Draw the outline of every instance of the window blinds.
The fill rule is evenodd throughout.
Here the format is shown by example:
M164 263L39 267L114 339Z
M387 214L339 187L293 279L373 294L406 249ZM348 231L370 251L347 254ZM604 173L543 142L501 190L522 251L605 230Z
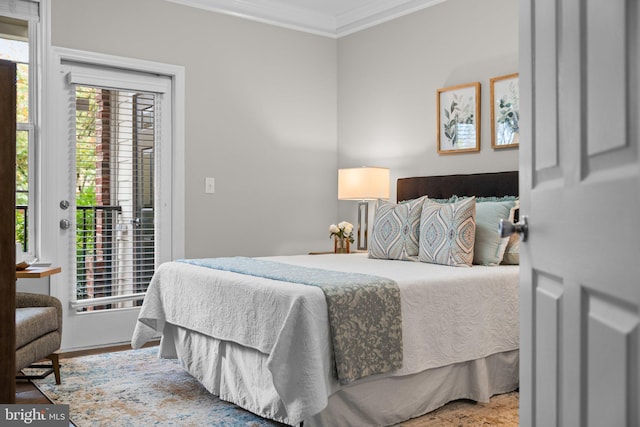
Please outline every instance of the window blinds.
M75 169L75 206L76 212L75 245L76 285L73 305L81 311L88 311L136 306L144 296L155 267L156 257L155 170L155 130L157 126L156 97L154 93L112 89L99 86L75 84L74 88L72 124L75 141L73 145Z
M26 0L3 0L0 4L0 15L28 21L39 21L39 2Z

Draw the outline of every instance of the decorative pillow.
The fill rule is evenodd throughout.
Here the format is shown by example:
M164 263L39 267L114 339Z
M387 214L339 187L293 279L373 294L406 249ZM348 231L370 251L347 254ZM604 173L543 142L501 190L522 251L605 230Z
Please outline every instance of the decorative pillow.
M514 201L518 200L518 196L500 196L478 197L476 195L476 203L491 202ZM468 196L461 196L453 195L448 198L444 199L429 198L430 201L434 201L440 203L451 203L470 197Z
M429 198L430 201L442 204L451 203L453 203L464 198L465 197L460 197L456 195L453 195L448 198L444 199L438 198Z
M514 232L508 239L503 259L501 264L515 265L519 265L519 244L520 238L518 234ZM519 201L516 201L514 206L511 210L509 217L509 220L514 223L516 222L516 217L519 211Z
M476 203L475 196L452 203L442 204L428 200L424 204L421 215L419 249L419 261L452 266L471 266L473 259L476 228L475 219Z
M375 212L371 241L369 245L369 258L407 260L417 260L420 223L422 208L426 196L420 198L396 204L383 200L378 200Z
M490 201L476 203L476 233L473 263L483 265L499 265L503 258L509 238L500 238L498 228L500 219L508 219L511 211L515 204L515 201L502 201L498 202Z
M477 197L476 200L477 203L490 202L495 202L512 201L514 202L520 199L518 196L501 196L495 197L491 196L493 197Z

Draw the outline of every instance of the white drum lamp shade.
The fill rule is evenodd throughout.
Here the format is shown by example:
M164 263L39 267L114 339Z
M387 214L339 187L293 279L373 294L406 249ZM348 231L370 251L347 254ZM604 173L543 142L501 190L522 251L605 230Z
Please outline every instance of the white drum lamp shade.
M368 200L387 199L390 197L390 172L388 168L374 167L362 167L356 168L338 169L338 200L359 200L358 210L357 250L366 250L368 245Z

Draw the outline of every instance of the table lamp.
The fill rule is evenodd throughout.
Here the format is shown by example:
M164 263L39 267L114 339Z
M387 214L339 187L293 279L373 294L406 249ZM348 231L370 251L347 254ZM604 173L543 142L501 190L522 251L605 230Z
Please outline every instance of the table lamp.
M356 168L338 169L338 200L358 200L357 250L367 250L368 246L368 201L379 199L388 199L390 196L390 173L388 168L376 167L362 167Z

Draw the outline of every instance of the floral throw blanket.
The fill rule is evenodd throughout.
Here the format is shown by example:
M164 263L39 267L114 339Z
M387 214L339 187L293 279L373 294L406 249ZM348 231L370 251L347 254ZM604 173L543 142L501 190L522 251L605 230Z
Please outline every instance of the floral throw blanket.
M247 257L218 258L178 260L179 262L275 280L320 287L326 296L336 369L339 382L344 385L366 376L396 370L402 367L403 348L402 337L400 292L396 283L388 278L356 273L349 273L291 265L283 263Z

